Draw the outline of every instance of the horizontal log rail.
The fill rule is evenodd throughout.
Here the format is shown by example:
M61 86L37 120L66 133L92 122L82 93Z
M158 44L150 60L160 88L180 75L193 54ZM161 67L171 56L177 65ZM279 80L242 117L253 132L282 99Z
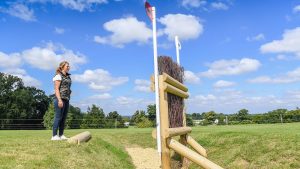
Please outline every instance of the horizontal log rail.
M172 77L165 73L162 74L163 77L163 81L172 85L173 86L174 86L179 89L185 92L189 91L188 90L188 88L178 81Z
M167 138L177 136L184 135L191 132L192 130L192 128L190 127L180 127L176 128L169 128L165 130L166 132L165 131L165 136L163 137Z
M189 97L189 94L188 93L183 91L184 90L180 90L180 89L173 86L167 83L164 83L163 86L163 90L166 90L164 91L175 95L176 95L185 99Z

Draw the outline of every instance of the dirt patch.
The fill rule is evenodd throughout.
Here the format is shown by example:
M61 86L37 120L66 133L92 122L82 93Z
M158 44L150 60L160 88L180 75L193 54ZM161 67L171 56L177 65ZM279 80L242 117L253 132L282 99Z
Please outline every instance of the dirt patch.
M234 165L232 166L237 166L239 168L249 168L249 162L244 159L239 158L237 159L233 162Z
M126 150L131 157L134 165L135 165L136 169L158 169L162 168L160 166L161 160L159 157L157 150L152 148L144 148L146 149L136 146L134 147L127 147ZM177 160L181 158L171 150L171 168L174 169L181 169L181 163ZM190 164L189 160L188 163Z
M133 148L126 148L126 150L131 157L133 161L133 163L136 167L136 169L159 169L160 167L160 159L157 150L156 150L152 148L145 148L135 147Z

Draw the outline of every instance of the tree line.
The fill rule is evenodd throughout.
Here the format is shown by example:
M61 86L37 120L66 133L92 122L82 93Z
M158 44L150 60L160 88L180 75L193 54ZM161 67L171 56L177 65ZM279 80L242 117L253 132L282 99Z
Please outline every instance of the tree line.
M21 78L6 74L0 72L0 129L48 129L52 128L54 116L54 109L53 100L54 96L47 96L43 90L32 87L25 86ZM80 108L70 105L66 123L67 127L76 129L83 128L119 128L128 127L125 122L140 128L151 127L155 127L156 123L156 110L155 105L148 105L146 110L136 110L131 117L122 117L117 111L113 111L106 114L105 113L102 108L95 105L91 105L86 112L82 112ZM295 110L279 109L259 114L250 114L247 109L242 109L235 113L231 114L225 114L212 111L200 113L195 113L187 114L186 119L186 124L190 126L194 125L194 121L197 120L203 125L215 124L217 119L218 124L248 124L255 123L259 124L264 123L275 123L300 122L300 109L296 108Z
M296 122L300 122L300 110L298 107L294 110L280 109L273 110L265 113L252 114L251 115L247 109L242 109L235 113L231 114L225 114L212 111L200 113L196 113L188 114L188 116L194 120L198 120L201 122L198 124L203 125L216 124L216 120L217 120L217 124L221 125L228 124L256 124L277 123L285 123Z

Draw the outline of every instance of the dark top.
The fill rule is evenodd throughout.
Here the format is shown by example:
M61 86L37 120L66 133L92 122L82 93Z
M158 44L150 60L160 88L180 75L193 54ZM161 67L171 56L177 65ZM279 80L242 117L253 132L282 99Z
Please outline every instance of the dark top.
M66 73L66 75L65 75L62 73L60 73L60 74L62 78L61 83L59 89L60 94L61 98L66 100L70 100L70 96L72 91L71 91L70 87L71 88L72 81L70 75L72 74Z

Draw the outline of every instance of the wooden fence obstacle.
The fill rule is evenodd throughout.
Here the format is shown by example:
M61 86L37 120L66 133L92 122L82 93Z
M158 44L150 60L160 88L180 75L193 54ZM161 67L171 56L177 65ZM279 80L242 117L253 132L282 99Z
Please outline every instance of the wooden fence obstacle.
M186 100L189 96L188 92L188 88L178 81L167 74L163 72L159 77L159 90L160 112L160 118L161 140L162 150L161 155L162 165L162 169L171 169L171 162L170 151L173 150L177 153L182 156L182 168L188 168L189 162L188 164L187 159L201 166L206 169L221 169L223 168L207 159L207 153L205 149L199 144L190 136L188 134L192 132L192 128L186 126L186 117L184 112L182 112L183 126L181 127L170 128L169 120L168 97L168 93L178 96ZM151 77L151 90L154 91L154 79L155 78ZM156 130L153 130L152 135L153 138L156 138ZM175 136L180 136L180 140L179 142L174 139ZM189 144L195 151L192 150L187 147Z

